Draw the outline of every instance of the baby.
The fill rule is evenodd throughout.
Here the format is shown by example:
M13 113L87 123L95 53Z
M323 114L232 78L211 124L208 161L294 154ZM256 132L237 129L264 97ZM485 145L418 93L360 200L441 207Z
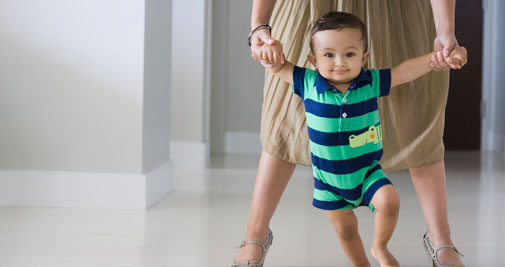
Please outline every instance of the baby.
M371 55L367 50L367 36L366 27L360 19L351 14L340 12L330 12L317 20L311 30L311 51L308 55L308 59L314 66L316 70L302 68L285 61L281 45L278 41L273 45L266 44L261 47L260 58L265 66L284 81L293 85L293 91L304 101L314 177L314 187L313 206L326 211L336 231L343 250L355 266L370 266L358 230L357 219L352 210L359 206L368 206L371 210L376 212L374 240L371 249L371 254L383 266L399 266L398 260L388 251L387 244L392 235L398 219L399 207L399 199L398 194L381 168L379 161L383 153L382 146L382 135L377 102L378 97L387 96L391 88L411 81L431 71L431 56L438 56L436 52L407 60L391 69L374 70L364 70L363 67ZM444 60L451 69L460 69L466 62L466 48L458 47Z

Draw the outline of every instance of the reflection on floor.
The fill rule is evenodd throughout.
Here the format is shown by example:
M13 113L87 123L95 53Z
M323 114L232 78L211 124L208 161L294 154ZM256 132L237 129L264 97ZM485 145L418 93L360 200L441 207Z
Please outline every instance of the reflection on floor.
M0 266L229 266L235 253L234 248L244 236L258 158L254 156L228 156L212 159L211 168L203 170L175 170L177 190L147 211L22 208L0 208ZM505 266L505 162L502 156L472 152L448 152L446 158L449 210L453 240L465 255L464 260L467 266ZM274 235L274 242L266 261L266 266L351 266L337 243L336 237L326 216L311 206L312 192L312 181L311 170L306 167L298 167L283 197L271 224ZM401 207L399 223L390 245L391 249L403 266L430 266L427 257L422 248L421 237L426 229L419 204L407 171L401 171L388 174L400 193ZM365 208L356 209L360 224L360 232L366 247L371 244L373 229L373 215ZM379 265L370 257L372 266Z

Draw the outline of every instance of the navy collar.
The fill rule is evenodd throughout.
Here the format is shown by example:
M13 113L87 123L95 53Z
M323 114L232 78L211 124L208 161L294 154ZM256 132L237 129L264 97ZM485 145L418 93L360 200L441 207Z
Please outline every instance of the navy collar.
M371 76L368 71L366 71L362 68L359 75L353 80L348 90L349 91L359 88L372 83L372 79ZM331 85L328 80L321 76L319 72L316 70L317 75L315 83L317 92L320 94L326 92L324 91L329 90L338 89Z

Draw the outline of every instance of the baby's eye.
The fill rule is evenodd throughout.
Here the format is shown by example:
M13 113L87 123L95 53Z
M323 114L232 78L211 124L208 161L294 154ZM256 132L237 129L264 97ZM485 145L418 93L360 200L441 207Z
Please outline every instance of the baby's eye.
M355 53L351 52L347 52L349 53L346 53L346 57L351 57L355 56Z
M327 53L323 56L331 58L333 57L333 54L331 53Z

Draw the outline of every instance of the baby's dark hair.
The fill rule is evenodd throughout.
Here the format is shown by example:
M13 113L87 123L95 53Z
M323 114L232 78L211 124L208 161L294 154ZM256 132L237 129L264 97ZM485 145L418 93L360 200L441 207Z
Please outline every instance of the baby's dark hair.
M335 12L330 12L322 16L314 22L311 30L311 34L310 47L313 52L313 46L312 41L315 34L320 31L329 30L340 30L348 28L356 29L360 30L362 35L362 39L364 43L365 53L368 48L368 42L366 25L356 16L352 14L343 12Z

